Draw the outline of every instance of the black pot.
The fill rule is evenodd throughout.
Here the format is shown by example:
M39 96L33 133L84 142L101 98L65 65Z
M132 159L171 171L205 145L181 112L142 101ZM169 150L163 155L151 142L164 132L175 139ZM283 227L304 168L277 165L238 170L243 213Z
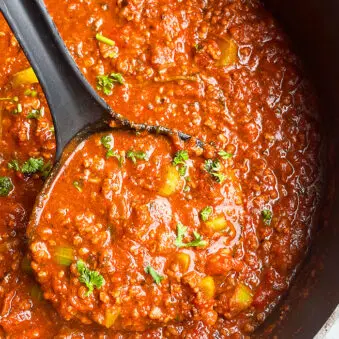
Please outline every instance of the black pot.
M324 200L309 253L291 288L281 306L274 311L254 337L270 338L276 336L280 338L296 338L311 339L317 334L339 303L339 192L336 188L336 183L339 178L338 164L339 156L338 148L339 136L339 10L339 0L266 0L265 5L273 13L289 36L296 52L301 56L309 76L312 80L320 100L320 111L324 140L325 175Z

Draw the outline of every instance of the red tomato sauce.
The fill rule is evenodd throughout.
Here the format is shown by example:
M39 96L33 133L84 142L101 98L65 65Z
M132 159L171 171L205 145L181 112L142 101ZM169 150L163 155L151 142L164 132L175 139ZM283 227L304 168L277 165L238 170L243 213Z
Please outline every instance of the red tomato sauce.
M310 244L311 231L320 198L321 178L320 137L315 96L302 70L300 62L291 50L287 39L273 18L258 1L224 1L84 0L45 0L46 4L71 54L89 81L115 110L132 120L175 128L199 138L214 147L201 155L195 148L161 137L113 132L114 148L126 161L120 168L117 156L107 157L99 135L89 139L66 167L42 215L42 221L33 236L25 233L35 199L52 165L55 151L54 130L47 103L39 85L32 75L19 73L28 69L29 64L4 19L0 20L0 247L0 336L14 338L173 338L243 338L250 335L264 320L288 288L296 268ZM190 159L187 163L190 179L180 176L173 194L166 195L162 189L169 168L175 178L182 169L172 163L179 150L187 150ZM179 221L186 228L181 241L186 244L197 240L193 231L203 238L204 246L176 247ZM87 296L89 287L78 279L88 271L96 272L105 279L93 286L93 291ZM222 216L226 222L225 228L211 230L207 221ZM221 161L219 170L204 170L207 159ZM150 156L146 159L127 157L128 150L145 152ZM205 222L200 214L206 206L212 210ZM114 188L125 192L121 199L114 192ZM225 181L217 182L219 172L226 176ZM97 34L110 40L103 43ZM222 150L225 159L216 153Z

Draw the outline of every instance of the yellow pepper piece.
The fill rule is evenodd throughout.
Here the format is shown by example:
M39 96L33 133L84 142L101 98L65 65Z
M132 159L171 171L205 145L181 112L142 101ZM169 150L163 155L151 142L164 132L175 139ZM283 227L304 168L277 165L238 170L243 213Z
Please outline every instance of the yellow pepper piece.
M32 68L31 67L17 73L13 75L11 82L13 87L17 87L22 84L30 84L37 83L39 82Z
M247 309L251 304L253 300L253 296L252 292L249 287L243 284L239 284L236 288L234 293L230 300L230 304L231 308L240 311Z
M107 309L105 313L104 327L109 328L114 325L114 324L116 320L120 314L120 308L115 308L117 309Z
M199 288L203 294L207 299L211 299L214 297L215 293L215 285L213 277L209 276L207 276L201 280L199 284Z
M218 216L206 222L206 225L213 231L217 232L225 230L228 226L228 224L226 218L223 216Z
M188 269L190 264L190 257L188 254L184 253L177 253L175 257L175 261L179 266L181 272L187 272Z
M163 196L169 196L173 194L178 189L179 183L181 180L180 176L177 170L174 166L169 166L167 170L163 185L162 186L159 191L159 194Z
M217 63L218 66L229 66L235 63L236 63L238 56L238 48L235 42L232 38L228 37L221 39L218 42L219 47L221 51L221 56Z

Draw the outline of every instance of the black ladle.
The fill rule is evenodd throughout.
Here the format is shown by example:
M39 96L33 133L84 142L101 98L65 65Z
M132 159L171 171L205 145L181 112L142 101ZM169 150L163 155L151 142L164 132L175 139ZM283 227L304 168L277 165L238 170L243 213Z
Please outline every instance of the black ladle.
M144 124L135 124L110 108L103 99L101 99L85 78L76 65L63 42L42 0L0 0L0 9L25 53L40 82L48 102L53 119L55 129L57 149L55 160L59 160L65 147L80 132L86 130L85 134L89 135L107 129L109 121L113 119L123 128L138 130L145 130L149 132L170 135L178 134L179 138L185 141L191 138L189 135L160 126L155 126Z

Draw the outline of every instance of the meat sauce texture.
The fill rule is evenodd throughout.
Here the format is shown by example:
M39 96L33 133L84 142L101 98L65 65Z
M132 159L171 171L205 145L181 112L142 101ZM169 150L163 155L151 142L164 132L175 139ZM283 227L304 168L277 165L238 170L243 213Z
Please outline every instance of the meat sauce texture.
M158 338L162 337L239 338L249 336L266 317L288 288L296 268L310 243L311 228L320 198L320 139L314 94L302 72L299 60L291 51L287 40L272 17L258 1L232 1L46 0L46 4L67 46L83 73L104 99L117 111L134 121L165 125L198 137L216 148L200 154L196 148L160 137L112 132L112 144L103 146L100 135L89 139L70 161L56 187L59 199L51 195L50 201L58 205L49 218L49 203L44 211L41 224L30 243L32 258L28 254L27 224L35 198L41 188L53 161L55 150L54 130L47 103L23 53L4 20L0 19L0 214L0 336L14 338ZM172 163L180 150L189 152L183 164ZM169 194L160 187L171 182ZM117 197L115 189L125 194Z
M67 162L49 192L43 194L43 207L39 214L39 220L29 228L32 265L38 279L45 292L43 296L54 304L65 319L79 318L85 325L94 321L109 328L141 331L153 326L193 319L212 325L216 323L219 314L231 318L250 305L252 298L250 271L234 247L239 241L244 212L241 186L234 173L234 162L226 155L205 159L198 155L202 150L173 150L171 143L163 137L144 136L119 132L92 137L79 146L78 150ZM81 280L85 275L79 267L82 263L101 274L93 290ZM225 278L232 270L239 274L237 281L228 282ZM209 169L212 163L216 170ZM244 300L238 300L241 293Z

